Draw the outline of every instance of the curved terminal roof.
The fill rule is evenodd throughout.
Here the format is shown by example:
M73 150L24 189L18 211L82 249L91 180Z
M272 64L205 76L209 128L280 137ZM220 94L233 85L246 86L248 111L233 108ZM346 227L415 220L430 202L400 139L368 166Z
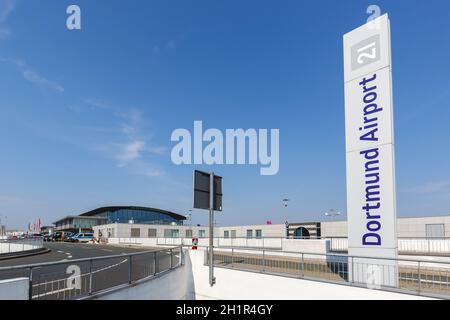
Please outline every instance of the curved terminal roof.
M111 206L109 207L104 207L98 208L82 214L80 214L80 216L89 217L105 212L112 212L120 210L136 210L154 212L163 214L171 217L177 220L186 220L186 216L180 215L170 211L154 208L147 207L127 206Z

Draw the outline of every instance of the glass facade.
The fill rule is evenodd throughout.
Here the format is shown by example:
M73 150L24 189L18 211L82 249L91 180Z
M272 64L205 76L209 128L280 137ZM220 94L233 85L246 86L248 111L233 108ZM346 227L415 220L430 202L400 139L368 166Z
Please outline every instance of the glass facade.
M171 225L169 224L181 225L183 224L182 220L180 221L166 214L155 211L148 210L130 209L121 209L114 211L107 211L96 214L96 216L101 217L105 217L108 224L117 223L128 223L132 221L137 224L150 224Z
M167 238L178 238L179 236L179 230L177 229L165 229L164 232L164 237Z
M74 218L72 224L73 228L78 229L91 229L95 226L102 224L102 221L92 219Z

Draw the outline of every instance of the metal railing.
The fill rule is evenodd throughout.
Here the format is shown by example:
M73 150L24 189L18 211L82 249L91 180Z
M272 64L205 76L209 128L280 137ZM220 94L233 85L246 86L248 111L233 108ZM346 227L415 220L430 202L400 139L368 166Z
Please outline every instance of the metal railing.
M434 262L409 259L391 259L362 257L337 254L323 254L296 252L283 252L271 250L244 249L240 248L221 249L216 248L214 254L214 266L228 268L305 279L356 286L420 295L450 299L450 262ZM205 249L205 264L209 265L208 256Z
M270 249L283 250L287 240L317 240L330 241L327 244L327 251L334 253L344 253L348 252L348 237L314 237L312 238L306 237L238 237L214 237L214 246L220 248L234 247ZM401 255L421 255L450 256L450 238L440 239L412 238L398 238L398 250ZM144 242L153 241L153 245L192 246L192 238L184 238L180 237L166 238L159 237L157 238L119 238L119 244L142 245ZM198 247L208 246L208 238L199 238Z
M255 248L259 248L276 249L281 250L282 248L283 237L236 237L232 238L218 237L214 237L214 247L236 247ZM175 238L156 238L156 245L173 245L192 246L192 238L182 238L179 237ZM209 246L208 239L210 238L204 237L206 238L199 238L198 246Z
M415 255L445 256L450 256L450 239L448 238L439 239L427 238L398 238L398 250L399 254L408 255L408 254ZM348 252L348 238L344 237L330 237L330 252Z
M35 250L43 248L43 237L31 237L33 238L19 239L18 240L4 239L0 240L0 255L5 255L15 253L28 251Z
M163 272L169 271L184 264L182 247L175 247L160 250L91 258L62 261L0 268L0 280L24 277L29 278L29 289L28 296L30 300L72 300L85 298L123 286L129 285L152 278Z

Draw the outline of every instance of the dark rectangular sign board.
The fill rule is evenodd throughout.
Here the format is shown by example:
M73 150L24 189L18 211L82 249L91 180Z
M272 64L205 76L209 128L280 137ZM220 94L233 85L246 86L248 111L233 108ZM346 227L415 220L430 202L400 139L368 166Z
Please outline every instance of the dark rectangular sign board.
M210 175L212 174L196 170L194 172L194 208L199 209L203 209L210 210ZM213 210L218 211L222 211L222 177L214 175L214 203Z

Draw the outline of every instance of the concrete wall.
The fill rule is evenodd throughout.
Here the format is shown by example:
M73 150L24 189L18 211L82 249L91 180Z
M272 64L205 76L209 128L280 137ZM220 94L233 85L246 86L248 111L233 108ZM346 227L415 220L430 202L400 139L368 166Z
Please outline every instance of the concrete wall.
M186 230L192 230L193 236L200 237L200 230L204 231L204 235L208 235L208 228L206 227L189 226L171 225L158 225L136 224L121 224L117 223L113 224L97 226L93 227L94 233L97 238L100 230L104 238L108 238L108 234L110 233L112 238L131 238L131 229L140 229L140 238L148 238L149 229L156 229L156 237L161 238L165 237L165 230L178 230L179 234L179 237L186 237Z
M97 237L100 229L104 237L108 236L108 231L113 231L111 237L118 238L127 238L131 237L131 229L136 228L140 229L140 238L148 238L148 229L157 229L157 237L164 238L164 229L172 229L179 230L179 237L186 238L186 230L193 230L193 235L201 238L200 229L207 238L209 231L209 227L184 226L154 225L132 224L112 224L93 227ZM403 238L426 238L426 224L444 224L445 236L450 238L450 216L439 216L437 217L399 218L398 221L398 237ZM286 228L284 224L276 224L272 225L254 225L242 226L220 227L215 228L215 236L223 239L227 230L231 239L232 231L235 231L236 238L247 238L247 230L252 230L254 238L256 235L256 230L261 230L263 238L284 238L286 235ZM333 237L348 237L347 225L347 221L327 221L320 223L322 238Z
M239 226L223 227L219 227L215 228L215 235L218 237L224 237L224 231L228 231L231 237L232 230L236 232L236 238L242 238L247 237L247 230L252 230L253 236L254 238L256 235L256 230L261 230L263 237L286 237L286 228L284 224L275 224L273 225L257 225Z
M326 254L329 250L329 240L310 240L288 239L283 239L283 246L282 250L285 251L296 252L313 253Z
M397 223L397 227L398 237L403 238L426 238L426 224L444 224L445 237L450 237L450 216L436 216L434 217L401 218L398 218ZM328 222L322 222L321 225L322 237L348 237L347 228L347 221L330 221Z
M191 262L190 264L190 259L185 259L185 265L164 274L156 278L113 292L96 297L93 299L106 300L195 300L195 290Z
M34 250L42 248L43 244L39 241L32 241L28 242L27 240L20 240L16 241L11 241L1 242L0 240L0 254L5 254L18 252Z
M402 218L398 219L398 233L399 237L417 237L422 238L426 237L426 230L425 226L428 224L444 224L445 234L446 237L450 237L450 216L444 216L440 217L430 217L408 218Z
M322 222L321 225L321 233L322 237L348 237L347 225L347 221L337 221L331 222Z
M15 278L17 279L0 280L0 300L28 300L28 294L29 282L28 278Z
M187 226L185 225L181 226L177 225L173 226L169 225L157 225L135 224L119 224L117 223L113 224L104 225L92 227L97 238L100 230L104 238L109 238L107 234L111 234L111 238L131 238L131 229L140 229L140 238L148 238L148 229L156 229L156 237L161 238L165 237L165 230L178 230L179 237L186 238L186 230L192 230L193 236L201 237L200 231L203 231L205 237L207 237L209 233L209 227ZM236 238L243 238L247 236L247 230L252 230L254 238L256 235L256 230L262 230L262 237L272 237L279 238L285 236L285 225L252 225L250 226L224 227L217 227L214 231L216 237L224 238L224 231L228 231L231 238L231 231L236 231Z

